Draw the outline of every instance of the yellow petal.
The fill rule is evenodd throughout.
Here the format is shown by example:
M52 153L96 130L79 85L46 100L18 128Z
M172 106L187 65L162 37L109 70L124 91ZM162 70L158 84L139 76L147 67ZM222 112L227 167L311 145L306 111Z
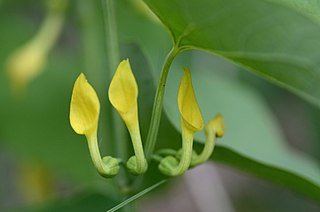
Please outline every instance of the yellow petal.
M88 82L84 74L82 72L77 79L74 85L71 101L70 110L70 123L75 132L83 135L90 136L97 131L99 114L100 110L100 105L99 100L95 91L91 85Z
M128 58L124 60L119 64L117 69L111 82L109 89L109 98L112 105L121 113L126 113L135 107L137 103L138 91L138 87L134 76L131 69Z
M184 74L181 81L179 90L178 95L178 102L179 110L180 112L185 125L193 131L198 131L202 129L204 125L203 119L196 99L193 88L192 84L191 75L189 70L186 66L184 69Z
M42 71L46 64L47 55L45 51L43 51L42 47L38 45L33 43L29 43L15 52L9 57L7 65L7 72L8 74L14 89L19 90L23 90L28 84L31 81L39 75Z

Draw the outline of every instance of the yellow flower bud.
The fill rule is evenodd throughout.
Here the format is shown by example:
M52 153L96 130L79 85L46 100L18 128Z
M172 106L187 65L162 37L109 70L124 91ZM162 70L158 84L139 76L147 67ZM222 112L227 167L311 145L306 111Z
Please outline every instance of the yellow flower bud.
M194 133L202 129L204 124L202 116L195 96L192 84L191 75L189 69L185 67L184 74L181 81L179 90L178 95L178 105L181 116L182 140L182 148L180 162L175 158L171 156L168 156L161 161L159 165L159 168L162 173L171 176L175 176L182 175L189 167L191 163L193 152L193 141Z
M91 157L94 164L100 175L107 177L112 177L116 175L119 171L118 160L109 156L107 156L102 159L100 153L97 140L98 118L99 120L100 105L99 100L95 91L86 79L85 75L81 73L77 79L74 86L71 100L70 109L70 123L75 132L82 135L86 136Z
M218 114L216 117L207 123L205 129L205 133L208 134L211 132L215 134L218 137L222 137L224 134L224 119L222 115Z
M128 127L129 128L134 128L137 123L137 107L138 87L134 76L131 69L128 59L122 61L119 65L110 84L109 89L109 99L114 108L118 111Z
M138 106L137 102L138 94L138 87L134 76L131 69L128 59L121 61L118 67L110 84L109 91L109 99L114 108L118 111L126 125L129 131L134 149L135 155L130 158L127 163L127 167L132 174L138 175L144 173L147 169L147 163L145 157L141 139L139 124L138 119Z
M42 71L46 64L47 56L42 47L36 43L30 43L25 46L19 49L10 56L7 63L7 71L10 79L12 83L14 89L18 91L24 90L28 83L39 75Z
M36 35L28 42L23 46L16 50L13 54L9 56L7 63L7 72L12 84L13 89L20 92L24 90L31 81L41 74L46 65L47 57L50 50L54 44L58 37L61 31L64 19L63 11L66 6L63 6L58 13L56 9L50 7L49 12L47 16L44 20ZM60 0L58 1L51 1L58 5L67 5L64 1Z
M95 91L92 87L88 82L84 74L82 72L77 79L74 85L71 101L70 110L70 122L72 127L76 133L89 137L97 133L98 121L100 109L100 104L97 96Z
M189 130L194 132L198 131L202 129L204 125L204 123L197 101L194 92L192 84L191 75L189 70L186 66L184 69L184 74L182 78L179 90L178 97L178 103L179 111L180 111L183 123L188 129Z

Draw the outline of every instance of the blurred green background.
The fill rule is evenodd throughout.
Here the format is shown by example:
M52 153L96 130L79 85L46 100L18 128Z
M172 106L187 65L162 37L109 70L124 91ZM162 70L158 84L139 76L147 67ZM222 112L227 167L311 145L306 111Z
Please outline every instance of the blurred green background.
M107 91L112 71L108 67L103 11L100 1L70 1L65 16L64 26L56 44L48 56L48 63L41 74L30 82L25 92L17 95L12 89L6 70L6 64L9 56L18 48L30 40L36 33L46 14L45 2L37 0L1 0L0 5L0 141L0 211L105 211L120 201L115 192L114 180L103 180L96 172L90 160L85 138L74 133L69 124L69 106L73 83L80 72L85 72L98 94L101 104L99 134L101 151L105 154L110 154L114 149L114 141L110 141L109 132L114 129L110 122L110 106L107 96ZM180 146L179 135L174 126L178 125L174 120L177 115L176 100L178 82L181 77L183 65L188 65L193 71L193 79L200 106L206 118L219 112L223 113L228 121L226 138L222 139L226 146L232 147L261 156L261 160L277 160L277 155L272 155L263 148L282 148L289 152L299 151L299 155L309 155L317 165L320 160L320 114L318 109L294 95L261 79L218 57L192 50L179 56L173 65L173 70L169 77L165 103L165 114L169 114L169 119L163 117L159 138L159 146ZM163 189L139 200L138 208L142 211L207 211L209 207L215 211L320 211L320 205L274 185L225 166L213 163L202 166L193 170ZM161 25L152 19L137 0L117 1L118 32L120 37L121 59L129 57L139 85L139 107L142 136L145 141L151 112L155 85L164 56L170 48L170 38ZM267 146L245 144L244 140L251 141L259 140ZM197 139L201 140L203 135L197 135ZM216 95L207 97L211 92Z

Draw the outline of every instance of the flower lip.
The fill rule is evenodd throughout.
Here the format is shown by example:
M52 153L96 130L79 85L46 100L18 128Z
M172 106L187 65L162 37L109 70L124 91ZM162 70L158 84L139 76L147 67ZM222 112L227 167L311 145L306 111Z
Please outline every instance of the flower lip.
M197 131L201 130L204 126L204 122L201 113L199 106L197 102L192 83L191 76L189 69L186 67L184 67L184 73L181 81L179 90L178 95L178 107L185 125L193 131Z
M130 64L128 59L121 61L117 68L117 69L111 82L110 85L108 93L109 93L109 99L111 103L118 111L122 113L126 113L131 110L136 103L137 105L138 89L137 83L131 69Z
M88 82L84 74L81 73L75 82L71 99L70 110L70 123L75 132L82 135L90 136L97 131L99 114L100 110L100 105L99 100L95 91L91 85Z

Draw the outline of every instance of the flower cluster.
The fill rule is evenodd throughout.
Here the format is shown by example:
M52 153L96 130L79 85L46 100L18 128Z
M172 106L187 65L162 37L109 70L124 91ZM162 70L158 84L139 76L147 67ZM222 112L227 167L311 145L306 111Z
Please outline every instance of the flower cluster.
M207 139L201 153L197 154L193 149L193 139L196 132L202 130L204 126L204 122L195 96L192 84L191 75L189 69L185 67L178 94L178 105L181 116L182 142L182 148L178 151L172 150L170 154L166 154L159 162L159 170L164 174L170 176L176 176L181 175L190 168L205 162L208 160L212 153L215 145L215 138L223 136L224 128L223 117L219 114L205 126L205 134ZM84 74L80 74L75 83L71 99L70 114L70 122L72 127L76 133L86 136L92 161L100 174L105 177L112 177L118 174L120 160L116 158L109 156L101 158L97 141L98 122L100 109L100 104L95 91L85 78ZM138 105L137 101L138 95L138 87L130 66L128 59L122 61L119 65L109 86L109 99L114 108L117 110L124 122L130 134L135 155L130 157L126 164L127 169L134 175L141 175L147 171L148 165L141 139L138 117Z

